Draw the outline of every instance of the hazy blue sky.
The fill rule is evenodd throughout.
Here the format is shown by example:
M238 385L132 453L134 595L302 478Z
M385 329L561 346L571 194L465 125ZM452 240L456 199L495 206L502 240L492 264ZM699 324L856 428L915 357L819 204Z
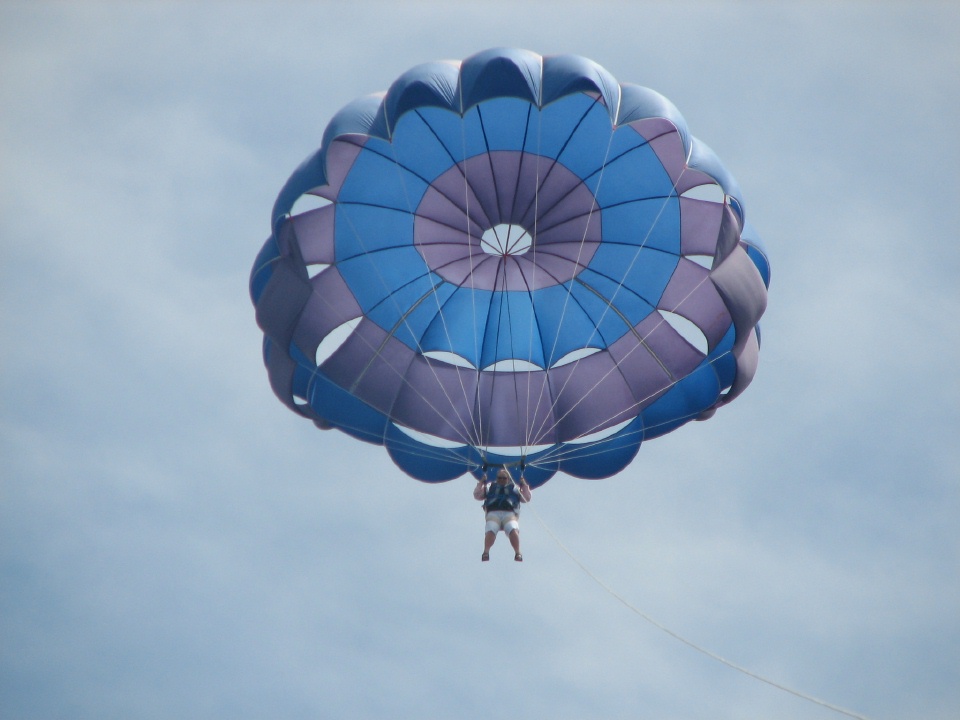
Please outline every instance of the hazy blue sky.
M960 322L960 180L960 6L947 2L640 2L60 3L7 1L0 5L0 607L0 717L11 720L138 718L480 718L821 719L838 715L743 676L679 643L625 608L567 557L546 528L617 594L681 635L780 683L873 718L952 720L960 715ZM247 287L248 269L269 231L270 206L290 171L317 147L330 115L355 96L381 90L415 63L466 56L493 45L590 56L622 81L648 85L670 98L739 180L749 218L764 238L774 269L759 374L748 392L712 419L644 445L636 461L617 478L592 483L559 476L538 491L523 518L524 564L515 564L503 540L481 566L482 520L467 478L432 487L402 476L379 448L317 430L279 404L268 387Z

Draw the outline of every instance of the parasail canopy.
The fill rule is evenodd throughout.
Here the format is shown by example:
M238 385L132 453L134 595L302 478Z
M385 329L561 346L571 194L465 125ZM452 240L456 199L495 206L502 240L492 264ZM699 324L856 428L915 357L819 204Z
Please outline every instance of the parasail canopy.
M667 99L647 88L619 83L597 63L574 55L543 57L525 50L493 49L461 61L422 64L401 75L385 94L359 98L330 120L319 149L294 171L276 199L270 235L253 266L249 287L264 338L263 354L273 390L288 407L318 424L385 447L396 464L416 479L435 483L497 465L523 466L531 485L540 485L559 471L589 479L618 473L634 458L642 442L708 416L743 392L757 370L760 319L765 308L770 266L757 236L746 223L739 187L711 150L689 134L683 117ZM297 213L293 207L305 194L318 198L314 208Z

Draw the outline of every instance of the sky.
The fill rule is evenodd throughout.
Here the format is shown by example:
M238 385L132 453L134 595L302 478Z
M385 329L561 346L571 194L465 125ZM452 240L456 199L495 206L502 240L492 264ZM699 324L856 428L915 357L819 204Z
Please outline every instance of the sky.
M8 720L111 718L484 718L492 717L819 720L843 715L730 669L647 622L644 614L692 643L781 685L874 720L960 717L960 383L954 366L960 344L958 165L960 161L960 6L945 2L637 2L63 3L9 0L0 7L0 715ZM275 400L267 381L246 280L269 229L272 201L292 170L318 147L328 119L350 99L385 88L408 67L435 59L460 59L494 45L589 56L621 81L645 85L667 96L740 182L748 218L764 239L773 270L759 371L748 391L714 417L643 445L635 461L615 478L596 482L558 476L538 490L521 517L525 563L514 563L502 537L482 565L482 520L467 477L432 487L404 476L380 448L317 429Z

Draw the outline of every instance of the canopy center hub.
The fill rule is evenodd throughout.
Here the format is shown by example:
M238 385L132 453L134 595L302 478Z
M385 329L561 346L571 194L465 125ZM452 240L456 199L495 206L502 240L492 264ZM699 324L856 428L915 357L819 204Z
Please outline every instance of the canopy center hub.
M520 225L503 223L495 226L485 231L481 238L481 248L488 254L499 256L512 256L521 255L529 251L532 245L532 234Z

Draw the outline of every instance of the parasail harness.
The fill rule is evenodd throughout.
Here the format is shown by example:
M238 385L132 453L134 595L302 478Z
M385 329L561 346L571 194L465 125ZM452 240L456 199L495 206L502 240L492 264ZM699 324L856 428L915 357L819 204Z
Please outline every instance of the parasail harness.
M520 494L513 483L503 486L494 481L488 488L483 505L484 511L510 511L518 514L521 501Z

